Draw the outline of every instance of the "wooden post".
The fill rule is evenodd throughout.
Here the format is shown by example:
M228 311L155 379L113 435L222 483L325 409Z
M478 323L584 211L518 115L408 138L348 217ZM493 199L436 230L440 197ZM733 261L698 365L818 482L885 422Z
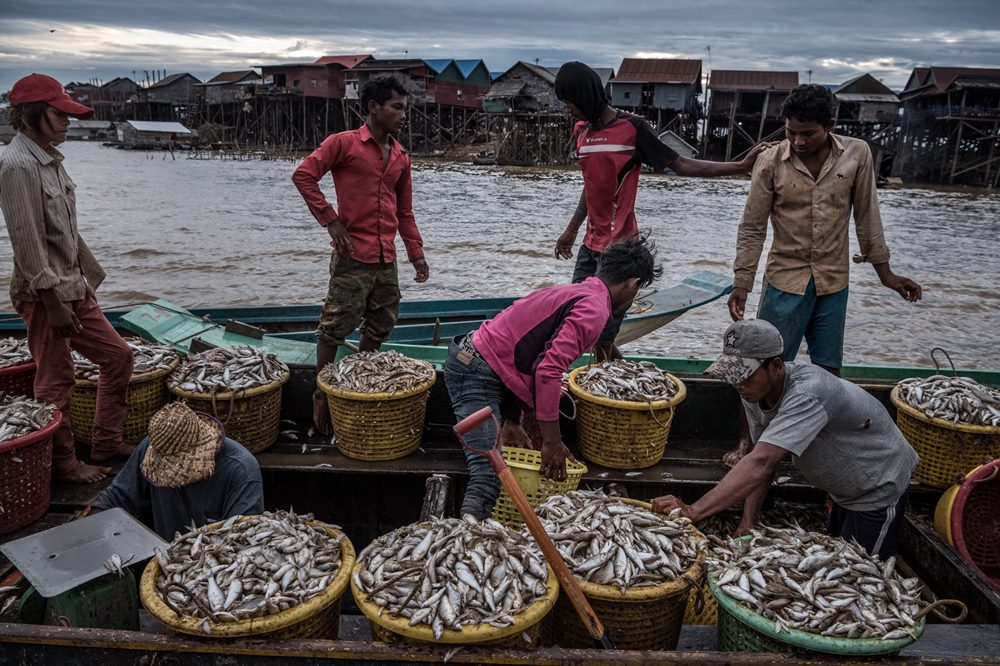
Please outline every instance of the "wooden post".
M740 96L740 92L734 92L730 113L725 157L725 161L730 161L732 152L733 135L735 131L735 116Z
M954 148L949 184L954 184L955 173L962 147L962 138L965 121L962 119L959 121L956 142ZM960 113L962 118L964 118L964 111L967 93L967 89L963 89L962 99Z
M767 115L769 102L770 90L766 91L763 105L756 143L760 143L763 137L763 132Z

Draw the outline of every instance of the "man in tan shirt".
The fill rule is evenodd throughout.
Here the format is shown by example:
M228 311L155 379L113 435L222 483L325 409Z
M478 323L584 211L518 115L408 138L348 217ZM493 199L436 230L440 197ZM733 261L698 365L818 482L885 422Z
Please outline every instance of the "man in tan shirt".
M10 93L10 121L18 133L0 155L0 203L13 251L13 268L9 290L15 309L27 324L28 345L37 367L34 389L35 398L56 405L64 419L52 441L52 475L57 479L86 484L103 479L111 468L85 464L77 458L68 416L70 394L75 382L71 349L78 351L100 367L91 458L97 462L131 454L135 447L123 444L123 421L126 410L126 394L132 371L132 352L101 312L93 294L106 275L77 230L75 185L62 166L63 156L54 146L65 141L70 116L88 118L94 111L72 100L55 79L36 73L17 81Z
M733 290L727 303L733 320L743 319L748 292L752 290L770 219L774 236L765 267L764 285L757 316L773 324L784 338L784 362L793 361L804 336L811 362L839 376L842 363L849 276L849 223L852 212L861 253L853 258L856 263L871 262L882 284L912 303L921 299L923 290L914 280L894 274L889 267L889 251L885 242L876 191L873 163L869 146L862 140L832 134L836 102L831 90L812 83L795 88L784 102L786 140L762 154L754 167L751 189L738 231ZM739 449L726 457L732 465L750 443L743 427Z

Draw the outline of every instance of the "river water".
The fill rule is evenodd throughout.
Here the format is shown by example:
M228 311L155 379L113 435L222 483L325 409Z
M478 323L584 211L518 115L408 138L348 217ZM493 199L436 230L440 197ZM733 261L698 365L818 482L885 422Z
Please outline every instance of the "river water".
M79 229L110 276L97 293L102 306L124 305L160 297L184 306L301 304L320 302L327 288L329 247L326 233L314 221L291 182L292 162L200 160L158 152L120 151L84 142L63 144L67 170L77 184ZM846 363L927 365L932 347L946 347L959 366L1000 369L1000 195L907 188L880 192L882 214L894 272L914 278L924 286L924 301L911 305L880 285L870 265L852 265L845 349ZM573 264L553 258L553 245L576 205L583 183L576 169L513 169L431 162L414 165L414 209L425 243L432 278L422 286L412 282L412 268L401 264L402 297L415 300L514 295L569 280ZM641 228L651 229L668 284L705 268L729 275L738 224L750 182L742 180L695 179L643 174L636 209ZM684 315L664 328L625 347L627 352L703 358L716 354L729 319L724 298ZM7 238L0 241L0 281L5 292L12 265ZM748 312L755 312L759 283L748 303Z

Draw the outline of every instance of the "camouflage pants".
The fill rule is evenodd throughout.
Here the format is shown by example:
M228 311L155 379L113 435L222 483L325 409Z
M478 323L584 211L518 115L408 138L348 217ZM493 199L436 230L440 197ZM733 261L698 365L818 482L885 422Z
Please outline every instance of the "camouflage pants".
M362 336L381 343L389 336L396 322L399 310L400 296L396 263L363 263L333 251L330 257L330 280L316 335L321 342L333 346L343 344L345 339L360 323Z

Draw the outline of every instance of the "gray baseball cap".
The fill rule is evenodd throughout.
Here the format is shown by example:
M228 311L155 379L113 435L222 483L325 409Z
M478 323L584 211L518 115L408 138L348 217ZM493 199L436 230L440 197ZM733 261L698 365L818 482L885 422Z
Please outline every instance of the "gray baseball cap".
M780 332L770 323L760 319L738 321L729 326L724 335L724 352L706 369L705 373L734 385L745 380L757 370L766 359L783 355L784 345Z

